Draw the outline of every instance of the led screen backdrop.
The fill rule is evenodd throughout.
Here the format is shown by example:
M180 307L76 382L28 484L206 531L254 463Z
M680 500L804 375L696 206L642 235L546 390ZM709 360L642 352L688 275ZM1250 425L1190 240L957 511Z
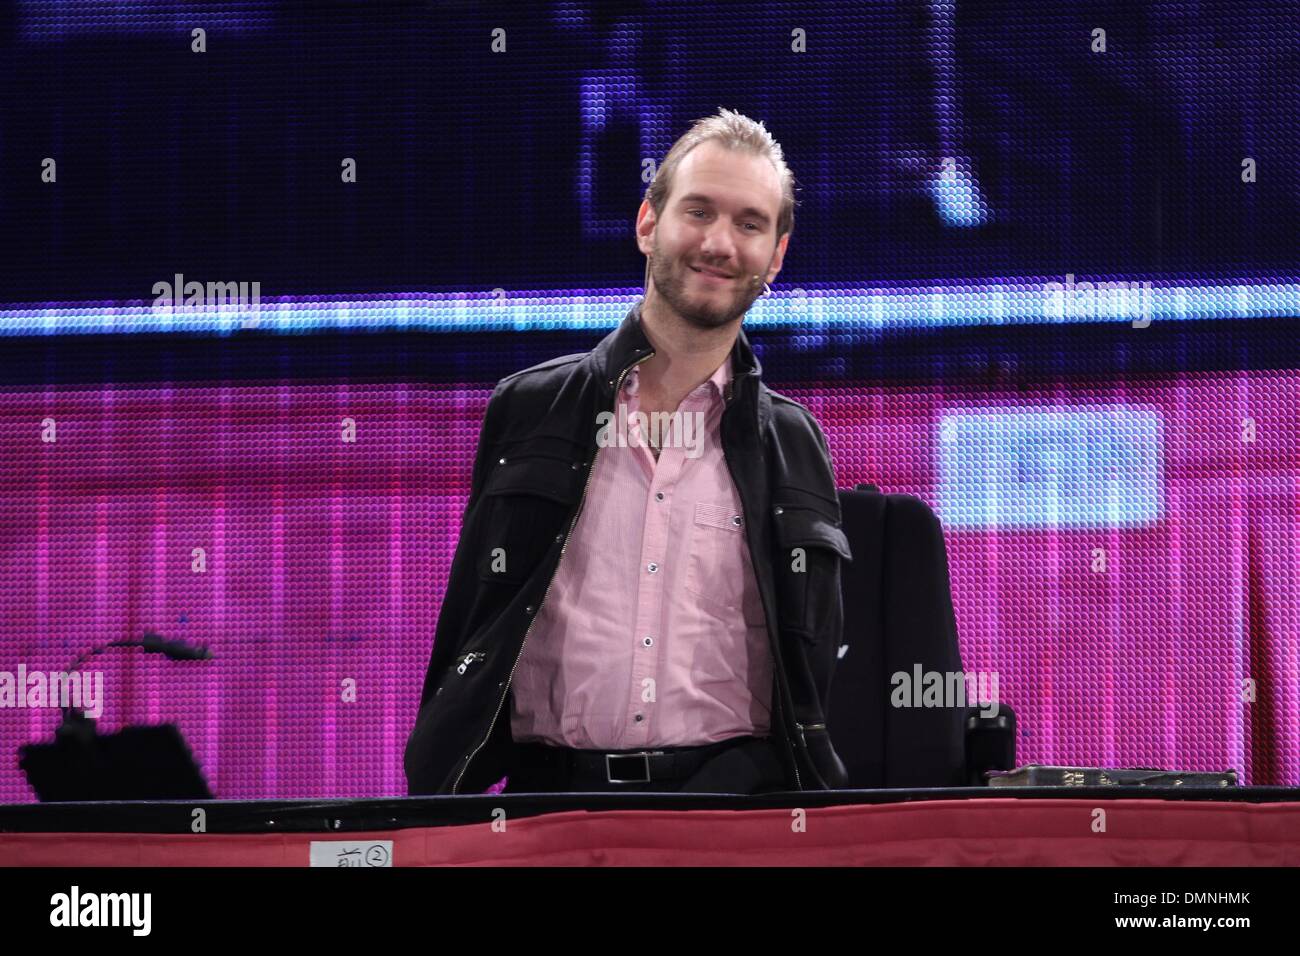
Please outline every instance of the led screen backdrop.
M482 409L497 378L551 356L591 348L636 301L644 265L631 234L647 171L693 120L725 105L764 121L784 146L801 200L784 272L745 321L770 385L808 405L827 432L841 488L863 481L924 498L945 524L964 667L999 672L1001 697L1020 717L1019 761L1241 770L1247 783L1300 784L1300 613L1297 496L1300 267L1295 246L1298 28L1290 5L942 3L819 4L545 3L505 14L488 4L24 2L0 10L0 210L5 222L0 304L0 671L59 671L92 645L155 632L213 647L213 661L180 664L122 649L94 658L104 683L100 728L175 720L220 798L403 794L401 765L460 522ZM50 738L58 710L0 706L0 800L34 799L13 758L20 744ZM259 300L185 312L155 308L156 285L176 278L254 290Z

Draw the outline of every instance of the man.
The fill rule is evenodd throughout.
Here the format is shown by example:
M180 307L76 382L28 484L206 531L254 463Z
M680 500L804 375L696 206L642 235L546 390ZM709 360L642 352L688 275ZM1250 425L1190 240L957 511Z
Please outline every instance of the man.
M645 296L594 350L544 362L499 381L485 413L463 524L405 765L410 793L460 794L504 787L510 791L662 791L743 793L843 787L848 778L825 729L829 687L841 639L840 561L851 557L840 519L828 444L808 410L768 389L740 323L755 299L780 270L793 225L793 180L778 145L762 125L729 110L697 122L673 147L658 170L637 216L636 240L648 259Z

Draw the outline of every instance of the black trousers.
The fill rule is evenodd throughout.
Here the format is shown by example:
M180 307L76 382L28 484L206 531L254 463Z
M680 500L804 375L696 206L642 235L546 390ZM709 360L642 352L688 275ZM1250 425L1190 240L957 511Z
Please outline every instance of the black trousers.
M580 777L550 768L516 767L509 773L505 791L509 793L528 792L548 793L561 792L667 792L749 794L782 791L789 789L774 742L770 737L743 737L706 761L686 778L617 783L589 775Z

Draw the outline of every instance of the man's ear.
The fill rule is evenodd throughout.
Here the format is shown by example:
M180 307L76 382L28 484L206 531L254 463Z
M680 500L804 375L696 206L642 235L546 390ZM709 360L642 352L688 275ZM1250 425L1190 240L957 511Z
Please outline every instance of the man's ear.
M638 212L635 229L637 244L643 254L648 255L652 252L654 247L653 238L654 229L657 221L652 207L647 200L643 200Z

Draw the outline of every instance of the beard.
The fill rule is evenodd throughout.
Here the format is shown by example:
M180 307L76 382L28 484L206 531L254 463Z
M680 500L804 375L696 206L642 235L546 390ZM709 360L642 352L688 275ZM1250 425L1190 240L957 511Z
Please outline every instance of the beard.
M656 292L674 312L690 325L700 329L714 329L727 325L746 314L762 290L762 286L747 282L742 275L724 281L722 286L712 288L698 279L685 260L672 260L661 254L657 241L650 259L650 272Z

